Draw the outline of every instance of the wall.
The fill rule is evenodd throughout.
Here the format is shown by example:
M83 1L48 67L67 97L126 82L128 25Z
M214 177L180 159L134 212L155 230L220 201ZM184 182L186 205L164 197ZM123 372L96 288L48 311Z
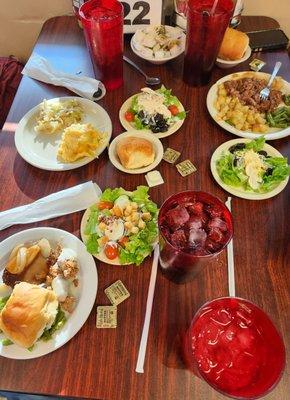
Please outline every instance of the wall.
M41 29L43 22L53 16L72 13L72 0L9 0L5 2L5 7L0 7L0 56L16 55L22 61L26 61L30 54L34 44ZM245 9L244 14L253 15L263 15L270 16L278 20L282 28L290 38L290 0L244 0L245 4Z

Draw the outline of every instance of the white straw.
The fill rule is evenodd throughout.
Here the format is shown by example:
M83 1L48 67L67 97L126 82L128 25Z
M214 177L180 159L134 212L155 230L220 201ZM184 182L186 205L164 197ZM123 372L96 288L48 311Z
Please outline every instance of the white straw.
M232 238L227 247L227 254L228 274L228 284L229 296L235 296L235 276L234 265L233 246L233 241ZM229 210L230 212L231 210L231 202L232 198L228 197L227 201L225 203Z
M214 15L217 5L217 4L219 0L215 0L211 10L210 13L212 15Z
M140 344L138 358L136 367L135 371L138 373L144 373L144 363L146 352L148 336L151 316L153 300L154 296L155 287L157 272L159 252L159 247L160 246L156 245L154 250L154 254L153 258L152 267L149 286L147 300L145 317L142 334Z

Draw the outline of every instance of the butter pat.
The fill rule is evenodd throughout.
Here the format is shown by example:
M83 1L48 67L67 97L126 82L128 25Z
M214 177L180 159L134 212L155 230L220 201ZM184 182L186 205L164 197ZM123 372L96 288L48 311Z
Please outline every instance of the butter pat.
M164 181L159 171L155 170L147 173L147 175L145 175L145 178L149 187L152 187L160 185L164 183Z

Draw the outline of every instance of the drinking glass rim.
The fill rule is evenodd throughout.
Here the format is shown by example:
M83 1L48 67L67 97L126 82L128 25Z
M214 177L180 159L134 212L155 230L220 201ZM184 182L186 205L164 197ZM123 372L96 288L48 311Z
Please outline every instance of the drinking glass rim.
M211 258L220 254L226 247L229 243L233 236L234 231L233 226L233 219L231 211L229 210L225 204L218 197L213 195L210 193L203 191L187 190L185 191L179 192L172 195L167 198L162 204L159 210L158 219L158 227L160 234L165 242L173 249L177 251L181 254L203 259ZM203 193L210 196L215 199L219 201L222 207L225 207L226 209L229 213L231 226L230 225L231 231L231 233L228 239L225 243L221 248L220 250L214 253L203 255L197 255L186 252L181 249L178 248L171 244L166 237L162 234L160 219L160 211L166 202L168 201L175 196L182 194L186 194L187 193Z
M214 389L220 393L236 400L255 400L263 397L270 393L279 383L284 373L286 365L286 349L285 344L283 338L281 334L272 320L266 312L260 307L251 301L237 296L221 296L207 301L202 305L198 309L194 314L189 327L187 334L189 335L193 325L200 316L198 315L202 309L206 307L210 304L217 301L224 300L234 299L240 301L248 303L252 306L257 309L264 314L265 317L269 320L273 327L282 345L283 355L283 362L282 367L280 373L274 383L262 394L255 397L240 397L234 396L224 391L209 381L206 377L201 371L199 367L197 362L195 362L199 374L202 379ZM196 358L193 356L194 360Z
M89 22L92 20L94 20L95 19L91 17L87 17L83 11L87 9L85 8L89 8L89 4L95 1L96 0L92 0L86 2L81 5L78 12L80 17L84 20ZM115 0L116 5L119 7L119 11L117 11L107 8L106 9L114 12L114 15L110 16L110 18L105 20L107 20L109 22L115 19L116 18L118 18L123 15L123 9L124 11L123 4L117 0ZM100 8L106 8L101 6L96 6L96 8L102 7Z

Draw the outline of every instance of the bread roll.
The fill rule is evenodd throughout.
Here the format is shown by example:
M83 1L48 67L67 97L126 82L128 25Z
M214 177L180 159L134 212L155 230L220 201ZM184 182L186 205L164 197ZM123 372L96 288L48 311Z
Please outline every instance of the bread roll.
M133 137L127 137L122 139L117 143L116 150L121 163L126 169L135 169L144 167L150 165L154 161L155 155L153 144L148 140L143 138Z
M244 55L247 48L249 44L249 37L244 33L231 28L227 28L219 51L218 57L225 60L235 61L241 59Z
M13 292L2 311L0 315L0 328L8 338L16 344L22 347L27 348L31 347L42 334L45 328L50 328L54 321L57 313L58 303L55 293L53 291L31 284L24 282L15 285Z

